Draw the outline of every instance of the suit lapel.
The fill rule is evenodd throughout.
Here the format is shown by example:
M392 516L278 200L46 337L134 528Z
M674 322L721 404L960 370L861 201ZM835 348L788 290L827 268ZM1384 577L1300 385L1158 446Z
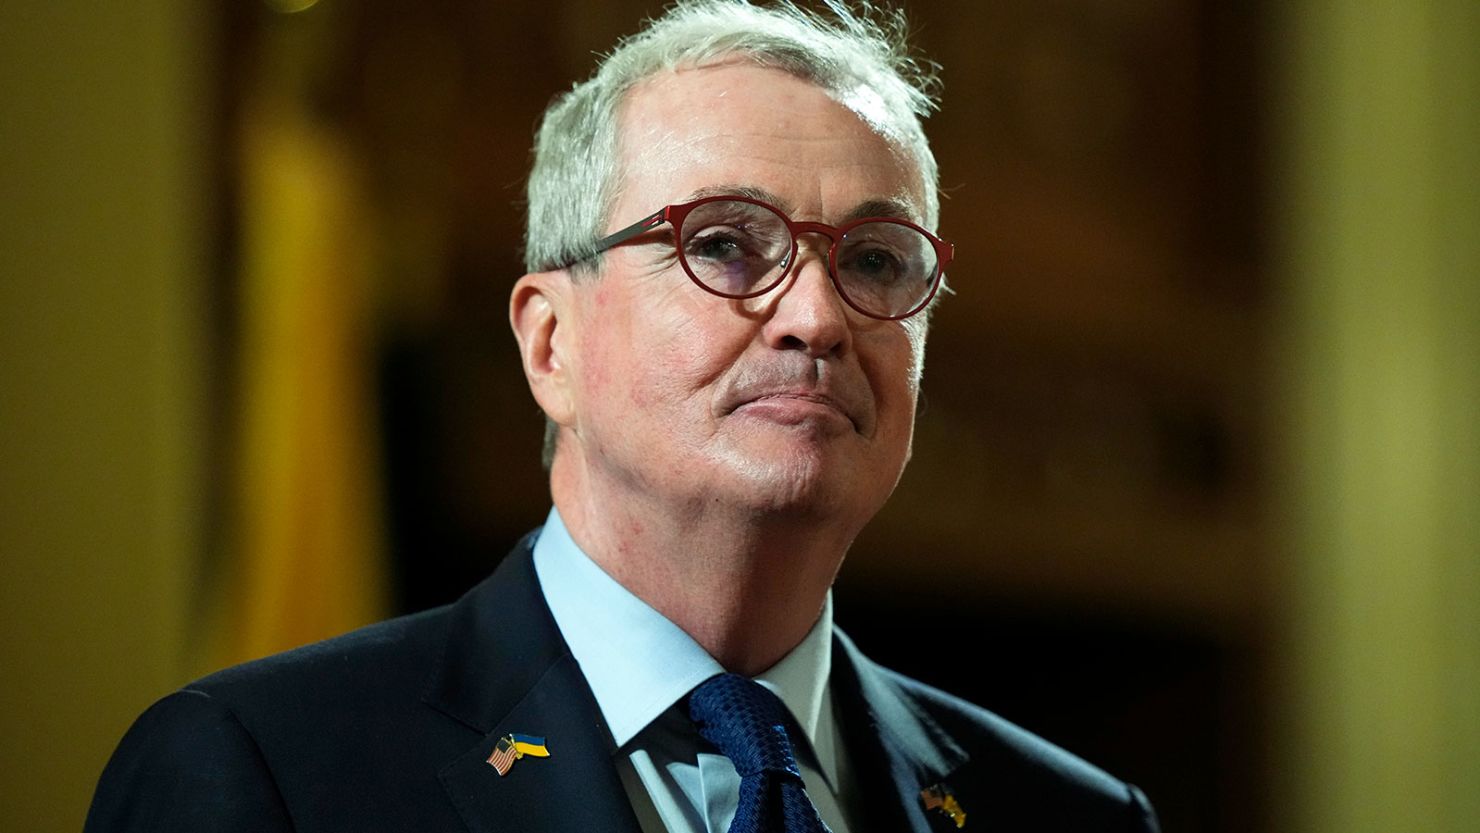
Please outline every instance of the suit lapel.
M491 576L457 603L441 663L429 682L423 701L479 733L480 739L441 769L438 777L469 828L476 833L514 830L542 832L601 830L638 833L638 825L614 764L611 737L587 684L548 611L530 557L535 535L527 536ZM500 738L512 732L546 737L549 758L520 758L503 777L486 761Z
M832 684L840 707L847 754L857 775L859 791L864 801L864 817L879 822L868 829L922 833L954 829L954 825L941 813L925 811L921 796L922 790L938 785L951 786L951 775L967 763L968 755L940 727L909 700L883 670L862 655L847 636L836 630Z
M545 833L594 830L641 833L613 760L615 751L596 702L544 602L531 559L534 534L522 541L494 573L455 605L444 654L425 691L424 702L473 730L478 740L442 768L438 777L471 832L482 833L515 830ZM841 712L846 752L853 764L870 829L930 833L954 828L944 816L924 811L921 790L939 784L951 787L951 775L967 763L967 754L905 695L889 675L861 654L844 634L835 631L833 686ZM546 737L549 758L523 757L503 777L486 761L500 738L512 732Z

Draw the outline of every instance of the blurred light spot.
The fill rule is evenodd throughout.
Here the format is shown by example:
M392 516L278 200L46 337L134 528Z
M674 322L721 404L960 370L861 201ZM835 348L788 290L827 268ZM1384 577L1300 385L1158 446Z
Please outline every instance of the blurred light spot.
M285 14L291 14L304 11L312 7L317 4L318 0L264 0L265 4L274 11Z

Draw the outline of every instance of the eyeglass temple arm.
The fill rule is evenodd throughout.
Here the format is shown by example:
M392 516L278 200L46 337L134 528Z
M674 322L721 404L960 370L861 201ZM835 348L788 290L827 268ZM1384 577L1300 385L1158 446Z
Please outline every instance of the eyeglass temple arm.
M633 224L597 241L592 254L601 253L660 225L667 219L669 208L665 207Z

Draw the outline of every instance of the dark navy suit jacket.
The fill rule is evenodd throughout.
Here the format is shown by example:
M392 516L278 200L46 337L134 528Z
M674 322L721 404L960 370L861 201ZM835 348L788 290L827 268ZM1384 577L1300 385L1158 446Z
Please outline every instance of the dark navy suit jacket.
M614 763L616 751L593 696L546 607L533 568L530 535L492 575L455 604L372 626L347 635L211 675L157 702L128 731L100 779L85 831L139 831L351 832L640 831ZM874 665L838 633L832 683L850 758L865 803L860 822L868 831L943 831L957 829L946 815L923 808L921 789L944 784L966 814L966 831L1155 831L1155 817L1139 791L984 710ZM545 736L550 757L520 759L505 777L485 762L500 737L512 732Z

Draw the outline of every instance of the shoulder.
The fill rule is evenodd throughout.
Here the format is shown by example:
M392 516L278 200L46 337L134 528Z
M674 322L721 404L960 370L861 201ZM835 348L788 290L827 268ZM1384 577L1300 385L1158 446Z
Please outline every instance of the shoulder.
M374 624L343 635L219 671L189 684L183 690L205 695L238 712L250 712L260 704L284 712L290 706L300 710L356 708L357 704L384 699L400 701L420 687L441 655L446 637L449 608L443 607Z
M276 784L261 760L261 750L231 711L201 692L179 691L160 700L142 714L122 740L101 777L86 823L86 831L290 830L286 807Z
M974 761L988 760L1009 770L1029 774L1032 779L1073 786L1077 791L1112 802L1124 801L1127 793L1126 783L1076 755L980 706L888 669L881 669L898 691L965 750Z
M988 805L1000 817L993 823L1023 830L1054 829L1156 831L1155 815L1140 789L989 710L870 661L845 639L844 653L856 674L879 728L897 742L926 749L927 769L951 773L946 780L963 798L970 794L977 807Z
M462 729L421 703L420 692L440 653L446 630L446 608L375 625L326 641L216 672L160 699L136 720L116 749L100 779L89 814L87 830L288 830L304 809L321 803L327 783L365 794L392 789L378 773L397 771L415 756L385 739L409 730L433 741L440 735L462 739ZM336 772L336 779L324 780L325 772Z
M105 769L96 793L88 830L291 830L272 821L280 816L302 829L448 829L461 823L439 774L476 751L501 714L514 706L565 650L539 593L526 539L490 576L452 605L372 625L342 636L227 669L192 682L152 706L128 732Z
M450 608L441 608L372 625L335 638L220 671L187 685L180 694L208 699L214 708L229 712L254 741L267 765L282 778L311 777L314 767L367 775L377 767L394 770L419 753L386 744L388 738L421 737L425 742L422 751L463 743L466 727L427 705L425 694L448 648Z

